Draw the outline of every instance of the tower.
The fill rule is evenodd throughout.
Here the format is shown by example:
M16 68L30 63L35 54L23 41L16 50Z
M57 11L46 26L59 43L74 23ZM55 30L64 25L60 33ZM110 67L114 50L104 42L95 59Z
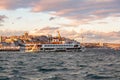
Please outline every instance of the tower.
M0 36L0 42L2 42L2 36Z
M25 37L28 37L29 34L26 32L24 34Z

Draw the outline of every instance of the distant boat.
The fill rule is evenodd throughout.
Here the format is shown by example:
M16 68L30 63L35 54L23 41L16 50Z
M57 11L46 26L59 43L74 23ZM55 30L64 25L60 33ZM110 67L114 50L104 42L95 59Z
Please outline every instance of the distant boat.
M20 51L20 47L18 46L2 46L1 48L0 46L0 51Z

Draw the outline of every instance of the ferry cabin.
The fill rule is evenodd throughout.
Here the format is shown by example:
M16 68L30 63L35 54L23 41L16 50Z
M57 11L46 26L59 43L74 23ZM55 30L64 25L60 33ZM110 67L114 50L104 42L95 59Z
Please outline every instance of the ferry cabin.
M81 46L80 45L70 44L42 44L41 50L44 51L81 51Z
M76 45L74 44L40 44L36 45L36 49L34 49L34 51L36 50L39 51L81 51L81 46L77 44ZM29 47L30 45L31 49L27 48L25 49L30 49L26 51L32 51L33 49L32 47L35 47L35 45L31 44L26 44L26 47Z

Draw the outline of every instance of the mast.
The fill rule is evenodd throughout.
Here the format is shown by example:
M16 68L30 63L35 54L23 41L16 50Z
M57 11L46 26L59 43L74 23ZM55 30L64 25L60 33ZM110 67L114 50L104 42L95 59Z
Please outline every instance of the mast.
M59 31L57 31L59 40L61 39L61 36Z

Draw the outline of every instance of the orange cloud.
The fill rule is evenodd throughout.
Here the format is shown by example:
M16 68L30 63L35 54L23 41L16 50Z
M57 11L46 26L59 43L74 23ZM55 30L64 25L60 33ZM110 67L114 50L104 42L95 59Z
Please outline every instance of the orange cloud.
M53 14L59 16L62 15L63 15L70 12L76 10L74 9L64 9L59 11Z
M32 11L36 12L40 11L47 10L55 8L57 8L57 5L59 9L59 5L63 3L64 2L69 1L67 0L40 0L40 1L36 3L32 3L33 7Z
M58 29L59 31L59 27L47 27L49 26L45 27L41 29L36 29L32 31L28 32L32 35L43 35L54 34L54 31L55 33Z
M12 6L16 6L16 5L18 1L16 0L0 0L0 10L9 9L11 9L12 7L15 8Z
M8 6L10 2L10 0L1 0L0 3L0 9L4 9L8 8Z
M101 10L97 10L92 13L95 15L101 15L107 13L113 12L117 12L117 10L113 9L106 9L108 10L103 9Z

